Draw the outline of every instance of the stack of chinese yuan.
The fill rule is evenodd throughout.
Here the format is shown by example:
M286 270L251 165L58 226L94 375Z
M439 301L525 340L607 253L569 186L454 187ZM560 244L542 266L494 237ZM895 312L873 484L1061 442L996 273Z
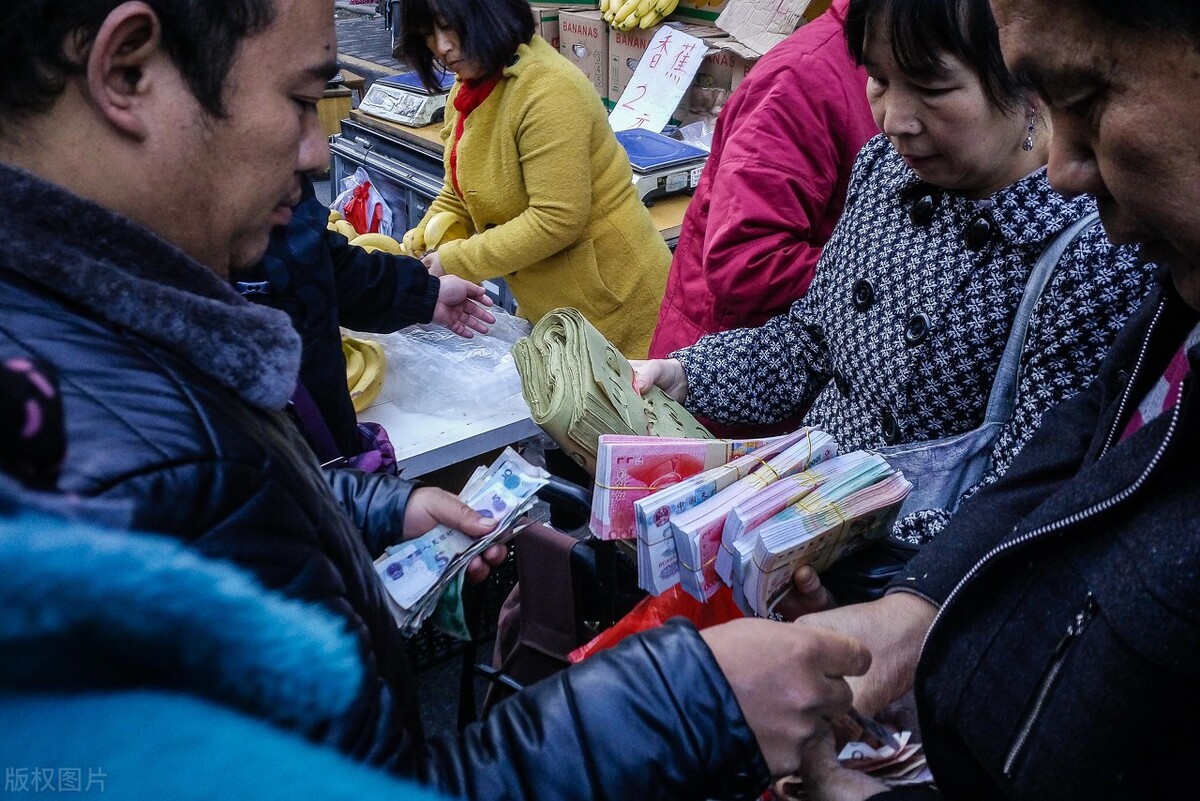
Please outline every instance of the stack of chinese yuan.
M633 388L633 370L627 360L577 310L565 308L548 312L533 328L529 336L517 341L512 350L532 419L554 439L562 449L589 472L595 473L599 437L604 434L645 435L709 439L711 435L690 413L655 386L640 395Z
M680 582L676 545L672 525L673 518L734 484L797 441L799 433L775 439L750 452L633 501L635 531L638 543L639 585L650 593L659 594Z
M635 539L634 501L702 472L719 466L753 451L772 441L768 439L733 440L727 439L695 439L672 437L648 438L644 436L602 435L599 439L594 497L591 510L590 528L593 535L602 540Z
M736 603L748 614L768 615L791 585L792 572L801 565L809 565L819 572L873 539L882 538L889 533L900 505L911 489L909 482L876 453L858 451L835 458L795 478L801 490L796 500L755 526L744 527L762 517L765 510L740 507L730 525L730 534L721 544L730 551L729 580Z
M791 573L802 564L811 564L819 571L872 539L886 535L911 485L879 455L863 451L837 456L837 444L823 431L805 428L786 436L763 441L719 440L703 443L627 436L601 438L592 524L594 534L607 538L629 537L629 506L638 543L639 585L658 595L678 583L698 600L705 601L724 583L732 588L734 597L747 614L768 615L790 582Z

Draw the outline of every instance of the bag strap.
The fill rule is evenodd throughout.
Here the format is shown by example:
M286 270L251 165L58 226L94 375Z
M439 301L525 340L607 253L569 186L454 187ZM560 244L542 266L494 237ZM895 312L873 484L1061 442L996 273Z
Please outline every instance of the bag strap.
M305 435L323 467L342 458L331 431L320 412L314 399L303 383L298 381L290 401L301 429Z
M1029 278L991 389L984 424L1004 422L1011 417L1015 403L1018 373L1024 349L1028 327L1034 308L1066 249L1099 220L1099 211L1092 211L1055 235L1038 259Z

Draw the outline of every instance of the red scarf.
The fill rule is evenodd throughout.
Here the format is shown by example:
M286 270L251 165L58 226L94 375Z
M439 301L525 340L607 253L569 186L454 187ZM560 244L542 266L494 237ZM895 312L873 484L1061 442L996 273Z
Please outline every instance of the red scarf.
M489 78L463 82L453 102L454 107L458 114L449 157L450 175L454 191L463 199L464 195L459 185L457 173L457 146L463 134L465 121L468 115L488 98L500 80L501 74L496 74Z

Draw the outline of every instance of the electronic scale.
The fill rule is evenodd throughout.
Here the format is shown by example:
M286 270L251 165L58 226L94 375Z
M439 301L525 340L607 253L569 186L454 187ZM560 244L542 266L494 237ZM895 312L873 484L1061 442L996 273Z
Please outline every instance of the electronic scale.
M454 81L454 75L446 72L440 76L441 91L431 93L423 84L415 72L409 72L375 80L359 104L359 111L387 120L412 127L421 127L443 120L448 92Z
M657 199L681 192L692 192L697 187L701 172L708 155L706 150L649 130L635 128L615 132L617 139L627 152L633 171L633 181L640 199L648 206L652 205Z

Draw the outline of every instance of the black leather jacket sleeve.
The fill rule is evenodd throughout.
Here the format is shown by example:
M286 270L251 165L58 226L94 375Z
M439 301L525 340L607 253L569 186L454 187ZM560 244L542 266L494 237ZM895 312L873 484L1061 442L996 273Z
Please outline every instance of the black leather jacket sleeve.
M412 490L422 485L416 482L384 474L369 474L347 468L324 468L322 472L335 498L362 533L363 540L372 558L377 558L388 547L402 540L404 516Z
M714 657L691 624L679 618L569 668L498 705L486 720L467 728L461 738L430 741L422 768L430 772L423 778L447 794L478 799L660 799L756 799L769 783L769 773L756 741Z

